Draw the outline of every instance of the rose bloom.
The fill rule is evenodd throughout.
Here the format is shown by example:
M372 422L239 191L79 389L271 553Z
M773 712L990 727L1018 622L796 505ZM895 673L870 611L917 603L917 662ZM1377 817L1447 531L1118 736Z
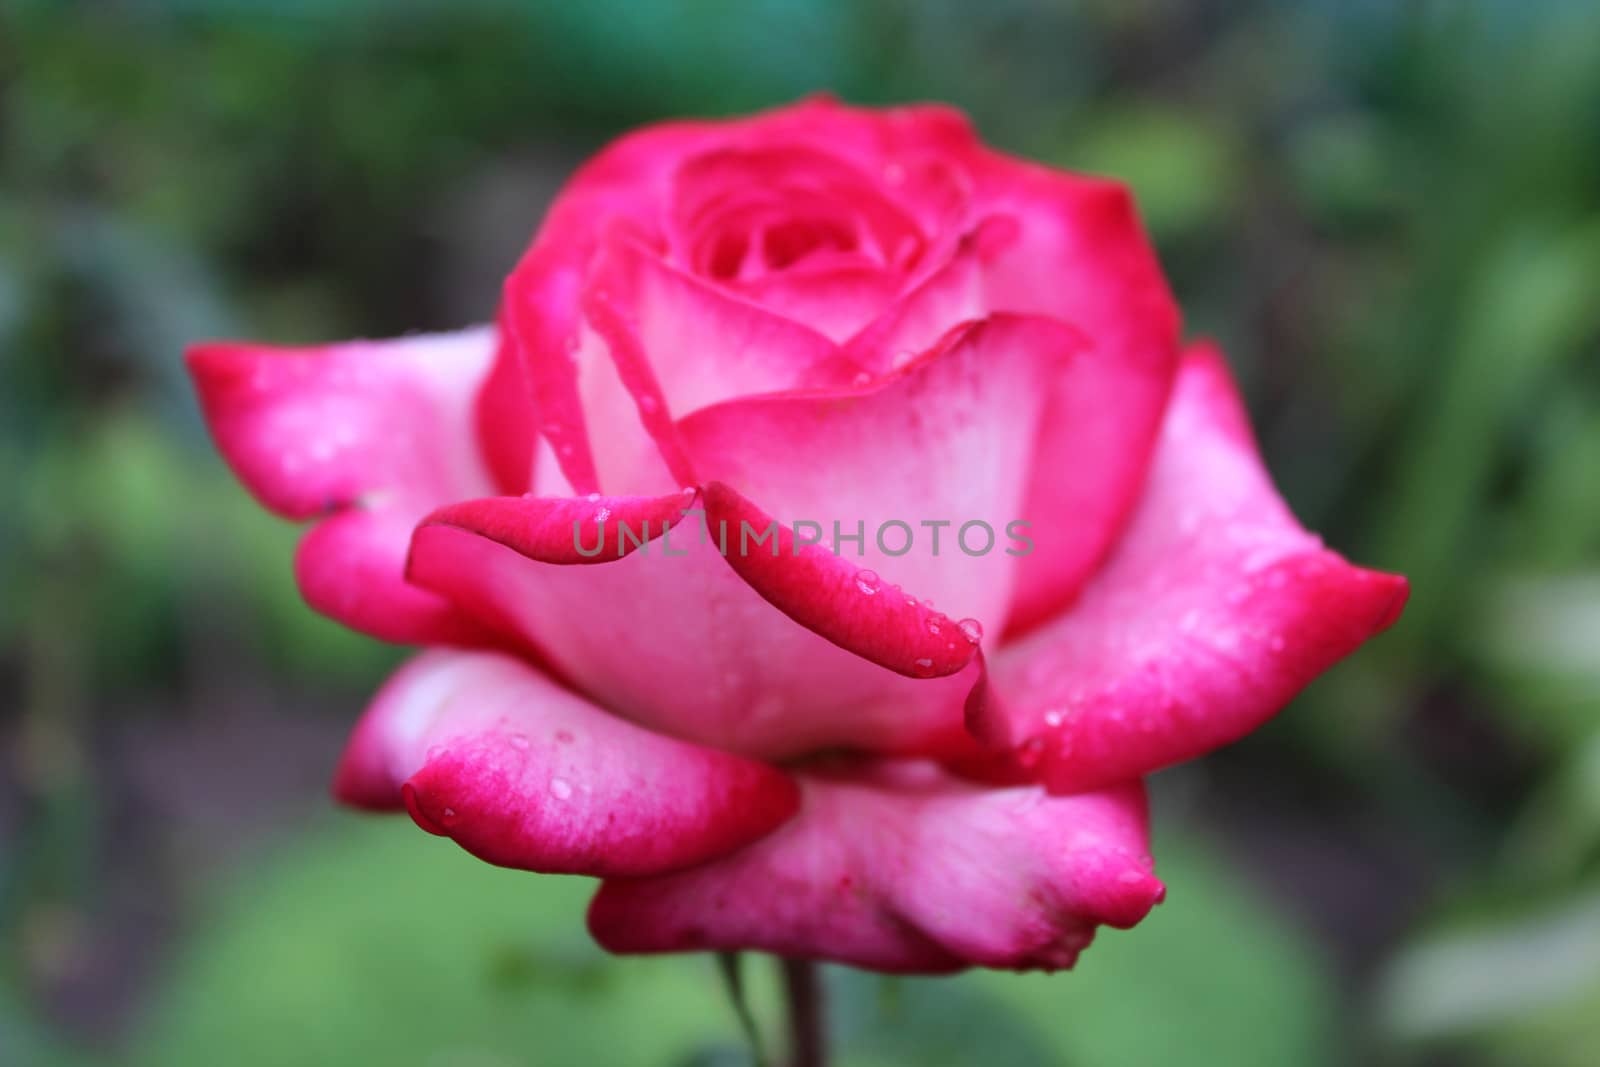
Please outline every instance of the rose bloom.
M238 477L270 511L311 524L294 561L300 591L315 609L374 638L429 647L386 683L356 727L333 784L342 802L399 811L492 864L602 878L587 919L594 938L613 952L758 949L894 972L1071 967L1099 925L1132 927L1164 896L1150 857L1143 776L1235 740L1263 723L1311 680L1399 616L1405 579L1352 567L1298 525L1268 479L1223 355L1206 343L1183 348L1174 303L1125 187L1011 158L984 147L960 113L931 105L872 111L812 100L746 119L665 123L622 137L577 171L505 284L495 325L454 333L283 349L236 341L197 345L187 356L214 439ZM775 523L776 539L722 552L709 531ZM859 546L795 536L797 520L868 531ZM1002 547L962 552L954 536L968 522L988 523ZM1034 550L1013 554L1004 530L1021 520ZM898 520L918 535L910 552L901 534L873 535ZM621 523L651 539L617 539Z

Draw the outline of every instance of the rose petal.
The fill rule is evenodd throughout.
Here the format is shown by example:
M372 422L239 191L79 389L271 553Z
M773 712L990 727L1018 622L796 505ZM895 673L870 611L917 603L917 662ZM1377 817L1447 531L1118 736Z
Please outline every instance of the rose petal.
M417 517L408 510L391 507L374 510L352 508L338 513L311 527L300 541L294 560L296 581L307 604L316 611L365 634L396 643L434 643L469 646L506 645L505 639L456 609L448 600L409 583L404 577L407 552Z
M949 259L910 286L904 296L886 307L871 324L849 340L844 347L848 359L875 376L891 372L908 354L924 352L938 342L954 325L982 318L990 311L985 302L984 266L1015 238L1016 220L998 215L987 219L957 240Z
M830 340L813 330L722 292L663 263L659 256L629 236L614 233L600 254L582 299L587 323L576 353L580 397L588 425L596 429L591 438L600 484L613 496L661 492L697 481L677 436L672 417L729 397L849 380L856 369Z
M269 509L294 520L339 513L306 535L295 563L303 594L314 608L354 628L391 641L448 643L479 640L482 630L435 595L406 585L401 570L412 525L431 508L450 499L484 494L490 486L473 424L474 398L488 371L495 343L494 330L484 328L452 333L291 349L224 341L192 347L186 356L208 424L222 454L245 486Z
M489 624L515 632L545 652L563 675L605 707L667 733L749 755L786 758L829 746L954 755L976 751L962 724L967 699L982 699L983 661L950 621L887 585L871 585L849 563L830 552L770 555L771 540L748 547L766 565L751 572L764 588L752 588L720 553L717 521L726 515L757 515L735 496L721 495L705 526L685 509L708 511L693 493L653 498L534 499L496 498L451 506L431 516L415 533L409 576ZM724 542L736 554L741 531L735 521ZM786 592L804 588L805 597L785 599ZM943 638L929 632L942 619ZM839 647L855 637L860 647Z
M452 838L474 855L495 864L549 873L638 876L675 870L723 855L770 832L796 812L800 795L792 780L772 766L667 738L622 721L559 687L516 658L496 654L434 651L415 658L384 687L360 722L336 773L335 794L349 804L384 809L405 805L422 828Z
M648 233L663 209L669 177L679 162L721 128L716 123L684 122L655 125L618 139L580 168L559 194L528 251L507 279L502 307L504 322L514 341L540 421L539 431L549 442L568 482L584 493L596 491L600 485L580 393L578 353L584 342L580 299L590 262L602 237L615 225L634 224Z
M1008 525L1027 518L1023 496L1048 387L1082 342L1072 330L1050 319L999 316L961 328L895 376L862 389L748 397L702 410L680 421L682 440L700 476L729 483L784 523L815 522L832 544L836 522L842 536L865 530L862 548L838 539L849 559L934 600L955 618L970 617L999 630L1008 603L1017 562Z
M1397 619L1407 594L1405 578L1352 567L1296 523L1261 465L1243 407L1220 353L1204 345L1187 353L1141 503L1115 554L1068 614L998 654L993 699L975 713L973 727L986 740L1015 746L1011 766L1059 791L1090 789L1204 754L1257 728L1323 671Z
M1008 628L1014 634L1039 623L1067 605L1109 550L1137 500L1178 360L1179 315L1128 190L1120 184L1066 173L976 148L967 159L977 179L976 211L1012 216L1018 223L1015 239L985 266L985 305L991 309L1051 315L1080 328L1094 346L1088 357L1075 363L1055 388L1029 496L1039 549L1021 562L1022 575Z
M621 953L754 949L800 958L820 958L887 972L940 973L974 965L1025 970L1070 968L1100 924L1126 928L1139 922L1165 892L1151 872L1143 788L1136 783L1075 797L1051 797L1035 787L984 789L955 781L932 765L911 763L802 776L804 798L800 814L774 834L721 860L664 877L607 880L590 906L589 929L604 948Z
M880 175L895 191L894 200L934 234L951 228L942 222L953 212L950 174L927 177L922 162L929 161L948 172L951 153L968 150L977 142L964 117L949 108L919 106L868 111L847 108L821 97L738 120L678 122L650 126L618 139L581 168L559 195L533 243L506 283L504 314L539 415L539 430L550 442L568 481L581 492L599 491L601 482L591 450L591 434L614 433L609 424L594 420L586 426L575 357L585 343L579 306L585 275L599 240L619 222L638 227L647 237L666 237L657 224L666 214L672 178L681 164L711 147L753 150L805 146L846 159L864 176ZM502 478L503 489L515 483Z
M534 484L531 466L538 441L538 423L531 387L513 339L503 325L498 332L495 357L490 371L478 393L475 410L479 440L496 489L501 492L513 494L529 491Z

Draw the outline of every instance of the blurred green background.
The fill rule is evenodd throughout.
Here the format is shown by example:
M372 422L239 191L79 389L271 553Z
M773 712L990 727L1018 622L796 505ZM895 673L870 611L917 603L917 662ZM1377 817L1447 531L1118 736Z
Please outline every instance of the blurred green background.
M1600 1037L1600 9L1591 3L830 0L329 3L325 0L0 4L0 837L0 1064L740 1064L748 1060L707 960L609 961L581 933L584 882L497 871L408 824L334 813L324 788L345 729L398 651L343 633L298 604L289 570L295 531L257 511L210 450L179 367L186 341L222 334L295 342L463 325L490 316L500 281L574 162L628 126L668 115L745 111L826 87L856 103L935 98L968 108L987 139L1019 153L1132 182L1194 332L1220 337L1244 380L1269 463L1300 517L1353 559L1411 575L1416 593L1404 621L1243 745L1155 780L1159 864L1170 899L1133 933L1106 932L1072 975L891 982L834 972L836 1037L847 1064L1594 1064ZM755 972L757 1014L775 1021L771 980Z

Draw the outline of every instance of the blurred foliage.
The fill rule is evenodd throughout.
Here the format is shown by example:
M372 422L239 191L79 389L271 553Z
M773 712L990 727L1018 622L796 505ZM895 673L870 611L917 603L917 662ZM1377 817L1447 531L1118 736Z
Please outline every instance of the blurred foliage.
M412 826L346 816L286 847L266 874L235 878L201 920L200 936L177 962L158 1011L138 1038L133 1062L172 1067L213 1064L220 1048L237 1065L379 1062L401 1065L632 1064L744 1063L736 1021L704 955L610 961L582 932L587 880L531 877L483 865L450 844L417 834ZM1310 951L1251 901L1251 890L1180 840L1163 841L1162 863L1185 892L1151 917L1146 937L1104 938L1092 974L1056 977L983 974L947 979L886 979L841 969L830 972L836 1044L844 1067L936 1067L982 1061L1000 1067L1092 1063L1225 1062L1241 1066L1333 1063L1328 992ZM770 975L747 965L755 1012L777 1046L777 993ZM1236 1011L1240 1004L1275 1020L1273 1026L1240 1031ZM1152 1000L1172 1010L1152 1013Z
M137 1052L149 1062L294 1061L285 1041L343 1063L389 1054L404 1063L739 1062L737 1032L705 960L601 964L577 926L581 883L495 872L401 826L305 821L341 726L398 654L320 621L296 600L288 569L295 531L259 513L206 445L177 357L188 340L233 333L289 342L459 325L488 315L503 274L573 162L626 126L675 114L747 111L824 87L858 103L937 97L968 109L988 139L1022 153L1131 182L1195 333L1221 338L1246 384L1267 459L1299 515L1348 556L1413 577L1415 598L1402 623L1244 745L1158 781L1159 860L1173 897L1138 931L1105 933L1073 977L895 983L836 974L840 1035L853 1062L1209 1062L1588 1063L1600 1030L1600 319L1600 9L1577 0L1434 3L961 0L601 0L585 3L173 0L105 4L11 0L0 8L0 622L0 1063Z

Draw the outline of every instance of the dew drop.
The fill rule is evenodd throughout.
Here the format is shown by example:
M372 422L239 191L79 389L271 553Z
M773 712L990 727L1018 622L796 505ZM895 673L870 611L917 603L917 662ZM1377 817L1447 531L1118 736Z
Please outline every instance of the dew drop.
M862 570L855 576L855 583L860 592L866 595L875 595L880 589L880 577L872 570Z
M932 635L938 636L941 632L941 629L937 622L931 619L928 621L928 632Z
M852 385L857 388L862 388L870 384L872 380L871 374L865 371L861 371L854 375L852 381Z
M964 618L958 624L960 629L969 642L975 644L982 640L983 633L982 625L978 620L971 618Z
M566 800L572 795L573 789L571 784L563 778L555 777L550 780L549 787L550 792L557 800Z
M916 666L922 669L930 669L933 665L933 660L930 658L919 658L914 661Z
M1044 714L1043 719L1044 723L1049 727L1054 728L1061 726L1064 720L1064 713L1056 709L1051 709Z
M597 503L601 498L599 492L593 492L586 495L586 501L590 503Z
M442 810L441 817L441 821L447 826L452 824L458 819L458 813L451 807L446 807Z

